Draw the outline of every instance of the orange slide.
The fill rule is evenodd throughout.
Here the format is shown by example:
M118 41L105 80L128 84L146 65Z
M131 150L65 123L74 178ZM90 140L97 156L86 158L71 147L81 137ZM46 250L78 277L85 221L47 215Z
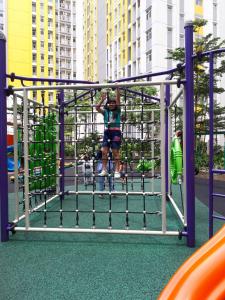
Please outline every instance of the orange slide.
M159 300L225 300L225 224L220 231L199 249L178 269L160 295L158 299Z

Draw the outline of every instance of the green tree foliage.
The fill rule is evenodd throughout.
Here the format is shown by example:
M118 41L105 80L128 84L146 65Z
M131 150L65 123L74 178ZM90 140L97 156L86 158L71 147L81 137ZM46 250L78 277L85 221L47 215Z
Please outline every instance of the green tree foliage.
M196 35L194 43L194 53L198 55L194 62L193 66L194 68L194 96L195 118L195 125L196 139L195 143L196 151L200 157L196 158L197 164L199 160L203 161L198 165L207 165L205 156L207 156L205 150L206 146L202 146L202 141L205 142L204 135L209 132L209 60L209 56L202 56L201 53L207 51L219 49L225 47L225 40L221 40L220 38L214 38L212 34L208 34L205 36L201 36L197 35L200 29L207 24L207 20L194 20L194 31ZM220 79L225 72L225 67L224 52L214 57L214 96L225 92L224 88L218 85ZM214 99L214 131L218 132L225 129L225 107L219 105ZM177 48L174 50L169 51L169 55L167 58L181 63L185 62L185 48ZM182 109L177 107L176 109L177 125L177 129L181 129L182 115ZM183 79L185 74L180 74ZM178 75L178 73L174 75Z

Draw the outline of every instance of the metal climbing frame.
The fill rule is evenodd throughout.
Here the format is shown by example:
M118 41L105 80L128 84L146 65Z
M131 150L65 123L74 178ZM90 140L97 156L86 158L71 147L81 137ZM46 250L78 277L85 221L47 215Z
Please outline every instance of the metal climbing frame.
M51 86L37 86L17 88L10 89L14 92L23 92L24 110L24 166L25 208L23 216L25 220L24 226L12 226L8 220L8 202L7 179L6 152L6 77L11 77L6 75L5 56L5 38L1 36L0 43L1 57L4 62L0 66L0 96L2 100L0 110L0 135L1 133L0 145L2 150L1 154L0 163L1 170L0 177L0 183L7 188L0 190L1 220L1 241L8 241L9 234L9 230L20 231L82 232L105 233L138 234L187 236L187 246L194 246L195 240L195 226L194 187L194 149L193 144L194 138L193 113L194 115L193 102L193 69L192 65L193 45L193 38L192 23L186 25L186 66L185 71L186 79L179 82L184 85L185 93L185 114L184 139L186 139L186 146L184 150L184 160L185 192L185 198L187 202L187 215L186 219L187 223L181 232L177 230L167 230L167 222L166 213L168 191L169 187L168 148L168 112L167 108L170 102L169 87L172 85L178 84L176 80L165 80L153 82L146 81L140 82L132 82L126 83L124 79L118 80L117 87L122 88L129 88L133 86L158 86L160 90L160 123L161 159L161 191L157 194L162 196L161 209L162 219L161 230L149 230L145 228L139 230L129 229L129 225L123 229L112 229L110 226L106 229L97 228L93 226L90 228L63 228L62 222L63 218L63 213L62 204L66 194L74 193L76 199L79 194L91 194L93 201L93 207L91 211L93 218L93 225L95 221L95 213L94 200L98 192L92 191L65 191L64 162L65 155L64 150L64 105L64 92L68 89L96 89L106 87L115 87L115 83L107 84L80 84L72 85L73 82L66 81L67 85ZM57 150L59 155L60 173L56 173L59 183L53 196L45 199L44 203L31 208L30 201L31 194L29 190L29 136L28 131L29 123L26 108L28 104L28 91L34 91L36 90L55 90L59 91L59 106L57 107L59 114L59 150ZM60 226L48 228L47 225L43 227L30 227L30 220L32 216L32 211L38 210L41 205L45 206L55 198L60 198L60 207L58 211L60 219ZM126 79L129 81L144 78L148 80L152 77L171 74L177 70L177 68L167 71L144 75ZM145 197L150 194L154 194L154 192L132 192L127 191L123 192L114 192L120 195L125 195L127 201L130 194L133 195L141 194L145 204ZM19 80L40 81L45 81L42 79L37 79L18 77ZM127 205L124 212L126 216L126 225L128 225L128 220L129 212ZM79 209L75 207L74 212L78 222L78 218ZM110 206L107 212L109 216L109 222L110 222L112 211ZM143 221L146 217L146 210L142 210ZM110 199L110 204L113 192L108 192ZM44 207L43 214L48 213ZM186 157L190 158L187 163ZM57 82L53 80L50 82Z

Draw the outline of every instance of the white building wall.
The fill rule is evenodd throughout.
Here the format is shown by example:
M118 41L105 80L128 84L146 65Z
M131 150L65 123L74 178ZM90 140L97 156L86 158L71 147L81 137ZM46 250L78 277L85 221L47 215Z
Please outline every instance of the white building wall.
M76 78L79 79L84 79L84 65L83 52L84 46L83 35L84 37L83 28L83 1L78 1L80 0L76 1L76 75L77 73Z

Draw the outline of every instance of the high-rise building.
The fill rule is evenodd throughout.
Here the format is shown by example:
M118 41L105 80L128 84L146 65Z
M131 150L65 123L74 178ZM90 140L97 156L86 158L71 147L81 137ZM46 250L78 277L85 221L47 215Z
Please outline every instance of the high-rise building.
M70 79L83 79L83 51L77 51L77 44L81 48L83 44L82 25L82 1L70 0L35 0L29 1L25 0L17 1L8 1L0 0L0 10L4 18L0 16L0 25L2 22L7 41L7 74L12 72L18 75L30 77ZM46 102L55 102L55 93L49 91L45 96ZM40 99L40 93L34 91L31 96L35 99Z
M185 21L204 18L208 20L208 25L195 34L196 37L212 32L214 36L224 36L223 29L224 28L222 18L219 18L219 11L221 12L224 7L224 1L220 0L212 0L208 1L200 0L192 0L188 1L180 0L114 0L107 0L107 53L106 57L107 63L107 79L114 79L122 77L133 76L148 72L154 72L167 69L172 67L174 63L166 59L169 50L184 46L184 29Z

